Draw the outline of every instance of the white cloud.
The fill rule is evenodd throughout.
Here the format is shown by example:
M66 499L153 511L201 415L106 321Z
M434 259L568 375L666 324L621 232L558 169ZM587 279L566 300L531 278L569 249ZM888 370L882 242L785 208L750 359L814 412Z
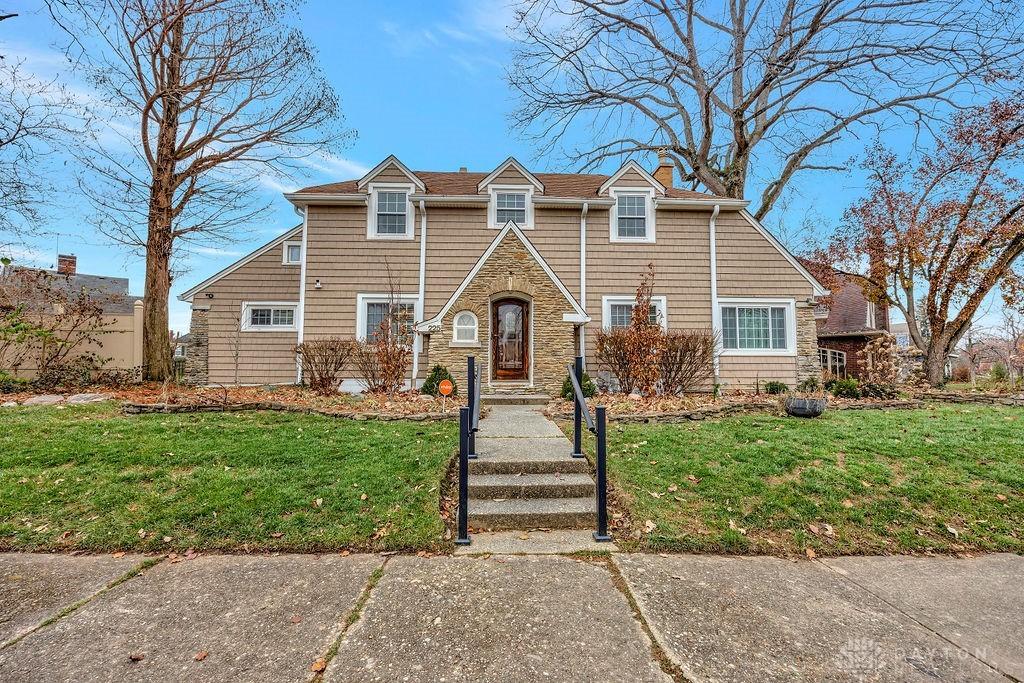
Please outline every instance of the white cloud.
M191 247L191 251L196 254L213 258L237 258L242 256L242 252L223 248L201 246Z
M34 267L47 267L52 265L53 259L52 255L40 249L34 247L19 245L0 245L0 256L11 259L13 263L20 265Z

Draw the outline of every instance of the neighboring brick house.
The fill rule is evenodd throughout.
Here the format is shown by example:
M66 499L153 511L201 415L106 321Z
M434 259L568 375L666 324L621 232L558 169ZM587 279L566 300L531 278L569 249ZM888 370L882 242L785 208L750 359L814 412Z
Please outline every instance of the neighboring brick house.
M862 277L853 274L837 273L838 289L831 292L829 305L820 305L816 311L817 332L820 360L822 371L840 377L864 378L867 370L863 350L871 340L889 332L889 313L887 304L870 301L865 295Z
M193 304L186 374L195 383L291 383L300 379L293 348L299 342L326 336L365 337L398 311L415 321L411 381L422 382L433 363L443 363L463 382L466 355L475 354L483 369L485 392L556 393L575 354L583 353L594 372L595 330L628 321L637 285L649 262L656 268L653 312L668 329L715 328L723 338L716 366L720 383L736 388L774 379L792 384L819 371L813 306L828 291L745 210L747 202L674 188L671 165L663 162L652 175L630 160L613 175L532 173L511 157L489 173L412 171L391 155L361 179L311 187L285 195L303 218L302 223L178 297ZM355 371L349 372L341 389L360 389Z

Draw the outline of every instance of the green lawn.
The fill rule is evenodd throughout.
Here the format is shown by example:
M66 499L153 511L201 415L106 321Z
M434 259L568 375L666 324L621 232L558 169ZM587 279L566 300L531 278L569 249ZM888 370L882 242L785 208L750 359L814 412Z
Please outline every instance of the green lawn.
M439 487L457 440L457 427L453 423L355 421L289 413L251 413L122 416L112 404L63 408L6 408L0 411L0 549L77 549L100 550L268 549L306 551L343 549L433 549L445 547L443 523L439 515Z
M677 425L612 425L609 431L609 476L625 504L634 529L643 529L648 520L656 525L637 546L653 550L803 553L809 547L819 554L986 550L1024 551L1024 409L944 406L927 410L831 411L818 421L760 415Z

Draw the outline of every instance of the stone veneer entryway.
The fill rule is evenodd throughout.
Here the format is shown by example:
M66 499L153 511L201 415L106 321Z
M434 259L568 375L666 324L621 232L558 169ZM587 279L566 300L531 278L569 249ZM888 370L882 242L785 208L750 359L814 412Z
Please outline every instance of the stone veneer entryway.
M563 315L572 311L572 305L533 256L515 231L509 230L442 319L440 328L429 333L427 349L430 364L440 363L450 370L462 387L466 385L466 356L475 355L482 371L482 389L485 394L507 392L558 395L566 373L566 367L575 358L577 338L575 324L564 320ZM531 375L527 382L494 382L491 367L491 303L504 297L528 301ZM472 344L452 343L453 320L462 311L471 311L478 320L478 342Z

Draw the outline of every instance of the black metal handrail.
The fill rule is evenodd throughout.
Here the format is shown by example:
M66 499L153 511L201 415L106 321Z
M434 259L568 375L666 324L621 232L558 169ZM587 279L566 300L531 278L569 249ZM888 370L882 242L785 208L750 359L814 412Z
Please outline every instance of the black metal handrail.
M596 530L593 536L596 541L602 542L611 541L607 526L607 483L606 462L607 458L606 435L606 406L595 406L595 416L591 416L581 384L583 373L583 356L576 356L575 363L568 366L568 372L574 392L574 428L572 457L581 458L585 457L582 451L582 424L585 418L588 431L594 433L596 449Z
M476 448L476 433L479 429L480 395L480 374L476 368L475 357L470 355L467 359L467 406L460 407L459 446L459 492L458 515L458 533L455 543L459 545L469 545L471 541L468 532L468 487L469 459L477 459Z

